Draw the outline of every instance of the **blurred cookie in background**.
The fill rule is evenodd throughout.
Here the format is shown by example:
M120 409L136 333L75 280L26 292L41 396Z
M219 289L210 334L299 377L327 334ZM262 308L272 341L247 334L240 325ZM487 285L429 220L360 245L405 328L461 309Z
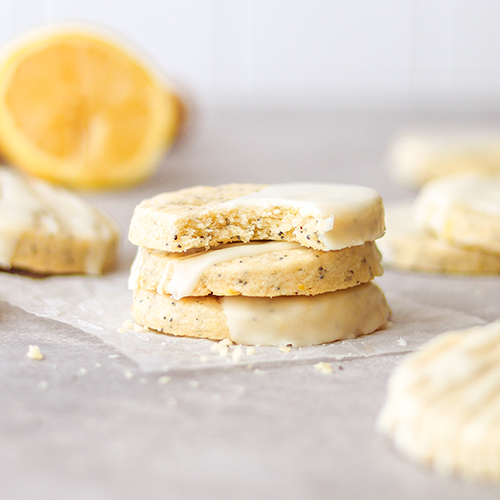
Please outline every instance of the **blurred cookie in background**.
M499 442L500 396L499 386L500 374L500 321L466 330L450 332L438 336L410 355L395 369L389 381L387 398L378 420L378 428L392 438L397 448L417 463L430 468L440 474L450 476L457 475L470 480L498 483L500 479L500 446Z
M112 220L92 206L80 196L64 188L27 176L7 167L0 167L0 268L7 270L25 271L29 273L46 275L53 274L85 274L98 275L113 269L116 261L119 235L118 228Z
M392 178L397 182L410 188L417 189L430 180L460 172L472 172L489 175L500 174L500 130L486 129L473 129L469 130L432 130L410 133L402 133L395 138L389 149L387 160Z
M500 273L500 255L491 254L472 249L463 248L449 244L438 239L429 232L417 228L414 218L414 206L410 201L386 206L386 234L376 243L382 253L384 266L388 268L410 271L452 274L495 274Z
M434 180L427 183L413 202L402 202L396 205L386 207L386 233L377 244L383 255L384 265L398 269L427 272L458 274L496 274L500 272L500 178L479 176L471 174L462 174Z

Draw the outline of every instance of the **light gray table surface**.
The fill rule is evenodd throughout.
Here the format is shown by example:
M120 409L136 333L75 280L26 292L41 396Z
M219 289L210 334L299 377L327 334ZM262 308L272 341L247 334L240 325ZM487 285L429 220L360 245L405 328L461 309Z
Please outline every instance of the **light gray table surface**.
M298 498L367 499L499 499L500 489L467 483L455 478L440 478L403 458L373 426L384 400L387 380L403 355L387 355L333 362L334 373L325 376L307 362L268 364L259 374L240 366L172 371L170 384L157 383L162 373L142 372L137 365L115 348L67 324L31 315L7 302L0 302L0 499L183 499ZM133 207L142 199L164 191L200 184L307 181L359 183L377 188L387 203L414 195L390 181L384 161L390 139L401 129L430 124L499 124L500 114L444 112L348 111L318 111L228 112L195 116L190 131L182 144L169 155L151 181L128 192L86 194L89 199L117 220L124 235L120 249L122 267L130 265L135 250L125 238ZM387 271L378 281L384 290L400 292L417 303L446 307L491 321L500 317L500 278L454 278ZM28 344L37 344L46 356L40 363L26 358Z

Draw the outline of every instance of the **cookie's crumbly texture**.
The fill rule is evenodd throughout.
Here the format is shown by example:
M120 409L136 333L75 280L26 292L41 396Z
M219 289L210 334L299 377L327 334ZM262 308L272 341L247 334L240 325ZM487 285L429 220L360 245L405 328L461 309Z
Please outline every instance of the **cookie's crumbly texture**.
M190 296L202 296L212 294L221 296L242 295L257 297L270 297L282 295L314 295L354 286L371 280L376 276L381 276L383 271L380 264L381 256L374 242L368 242L363 245L327 252L323 252L304 247L286 250L274 251L253 256L246 256L207 267L199 278L198 283ZM143 248L142 263L139 269L139 287L168 294L166 290L173 273L171 266L165 274L169 262L185 257L185 254L160 252Z
M415 219L418 227L431 232L438 238L454 245L480 250L489 253L500 254L500 177L488 177L469 174L463 174L435 180L426 184L417 197L415 208Z
M227 338L241 344L284 345L289 344L299 346L309 345L365 335L385 326L390 314L390 310L381 289L371 281L351 288L314 296L302 297L220 297L216 296L190 297L174 300L170 296L141 288L136 289L134 293L132 311L135 322L166 334L219 340ZM319 339L315 339L301 328L298 337L295 334L295 340L280 340L288 335L286 323L290 319L282 314L291 306L296 307L296 301L307 301L308 314L301 314L300 321L305 321L310 325L314 324L318 305L324 313L326 304L328 311L328 321L321 330ZM251 314L251 336L257 335L260 341L242 341L240 332L231 330L226 301L244 301L243 309L246 315ZM263 318L270 319L264 328L261 324Z
M60 187L18 173L6 167L0 167L0 267L4 269L15 269L37 274L61 274L76 273L99 274L111 270L115 264L119 234L116 225L107 217L74 193Z
M250 194L267 186L260 184L229 184L216 187L199 186L161 194L140 203L134 211L129 230L129 240L136 245L167 252L183 252L191 248L208 248L215 245L235 241L241 241L246 242L252 240L252 228L238 227L243 221L235 220L233 214L224 215L210 212L210 208L216 207L219 203ZM213 242L210 233L218 229L217 241ZM179 235L178 229L184 232Z
M464 248L452 245L438 239L428 232L416 229L413 219L414 214L410 203L386 207L386 217L387 233L376 243L382 252L385 266L405 270L435 273L456 274L500 274L500 255L488 253L474 249Z
M473 172L491 175L500 174L500 130L479 131L446 131L438 130L433 132L405 134L395 139L388 156L392 176L399 182L413 188L418 188L433 179L461 172Z
M199 186L170 193L163 193L139 204L134 211L129 230L129 239L133 244L156 250L172 252L183 252L192 248L208 248L230 242L248 242L252 240L269 240L295 242L304 246L320 250L330 250L321 239L325 228L331 220L331 213L326 217L300 214L300 210L278 198L274 205L246 204L234 207L231 203L224 205L223 202L228 202L257 192L268 186L253 184L229 184L216 187ZM345 227L369 227L366 232L373 236L361 241L344 245L348 246L374 240L381 236L384 230L383 218L384 214L382 200L378 196L369 207L364 207L364 213L355 215L359 218L353 226L353 219L343 220L341 216L335 219L340 231Z
M474 480L500 482L500 436L498 423L500 419L500 321L487 325L441 335L425 345L423 349L411 355L394 371L389 383L387 399L378 421L379 428L391 436L400 450L416 461L429 466L443 474L457 474Z

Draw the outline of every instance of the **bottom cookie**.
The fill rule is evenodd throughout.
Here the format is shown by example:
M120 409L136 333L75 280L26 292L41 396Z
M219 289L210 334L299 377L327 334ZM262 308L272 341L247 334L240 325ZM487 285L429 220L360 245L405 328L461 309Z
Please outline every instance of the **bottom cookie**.
M139 288L134 293L133 306L132 310L135 321L144 326L172 335L205 338L216 340L227 338L239 344L250 345L289 345L296 347L332 342L338 340L353 338L371 333L385 326L390 315L390 310L383 293L376 284L370 282L347 289L312 296L260 297L246 297L240 296L220 297L216 296L190 297L174 300L170 296Z
M445 474L458 474L471 479L500 482L500 321L489 325L441 335L430 342L420 351L409 356L395 371L390 379L387 400L378 421L380 429L390 435L399 449L415 460Z
M377 241L377 245L382 253L385 266L404 270L451 274L500 274L500 255L492 254L473 249L469 249L451 245L421 230L417 230L414 225L412 206L408 203L386 207L386 219L387 231L383 238Z

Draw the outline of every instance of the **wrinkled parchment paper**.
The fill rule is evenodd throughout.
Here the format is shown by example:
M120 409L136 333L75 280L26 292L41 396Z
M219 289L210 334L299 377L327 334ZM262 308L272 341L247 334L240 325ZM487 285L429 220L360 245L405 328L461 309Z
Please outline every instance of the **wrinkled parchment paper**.
M174 337L134 327L131 321L131 293L127 286L128 272L122 271L102 277L53 277L36 279L8 273L0 273L1 299L32 314L66 323L94 335L111 344L137 363L144 371L160 371L241 365L257 367L269 363L335 361L356 357L364 357L407 352L413 350L437 334L450 330L465 328L484 323L482 319L453 310L422 305L396 293L384 290L393 313L390 325L384 330L365 337L318 346L284 349L259 346L249 350L244 346L225 346L209 340ZM125 323L130 328L122 328Z

